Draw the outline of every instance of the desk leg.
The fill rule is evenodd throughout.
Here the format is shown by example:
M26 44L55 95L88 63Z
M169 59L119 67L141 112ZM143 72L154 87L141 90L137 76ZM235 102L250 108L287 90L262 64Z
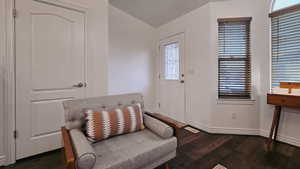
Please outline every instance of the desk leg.
M267 145L269 151L270 150L272 149L273 136L274 136L274 140L276 140L278 129L280 119L281 111L281 106L276 106L274 112L272 124L270 133Z
M275 141L277 139L277 135L280 121L281 113L281 106L278 106L278 110L276 111L277 113L276 126L274 135L274 139Z

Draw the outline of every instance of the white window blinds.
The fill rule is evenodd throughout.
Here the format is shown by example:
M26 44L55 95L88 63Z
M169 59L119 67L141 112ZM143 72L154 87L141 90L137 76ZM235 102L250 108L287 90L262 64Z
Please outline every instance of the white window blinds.
M293 8L275 12L272 14L270 14L271 18L272 40L272 87L278 87L280 82L300 82L300 10L293 7Z

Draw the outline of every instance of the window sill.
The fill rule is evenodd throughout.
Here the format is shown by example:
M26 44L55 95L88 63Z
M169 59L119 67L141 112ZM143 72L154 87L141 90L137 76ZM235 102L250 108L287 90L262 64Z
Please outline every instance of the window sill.
M254 105L256 101L257 100L249 99L217 99L217 104L221 104L232 105Z

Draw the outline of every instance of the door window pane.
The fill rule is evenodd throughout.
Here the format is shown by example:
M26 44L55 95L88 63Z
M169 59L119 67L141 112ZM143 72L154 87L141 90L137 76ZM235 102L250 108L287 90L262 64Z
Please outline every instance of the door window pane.
M179 80L180 67L179 50L179 43L173 43L165 46L165 63L165 76L164 76L166 80Z

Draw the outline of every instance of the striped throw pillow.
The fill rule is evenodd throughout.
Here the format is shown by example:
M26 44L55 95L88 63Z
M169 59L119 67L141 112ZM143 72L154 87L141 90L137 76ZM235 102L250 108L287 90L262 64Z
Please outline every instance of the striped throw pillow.
M145 128L143 122L142 112L140 104L136 104L138 105L127 106L121 109L119 108L109 111L105 111L97 112L92 110L88 110L84 113L86 113L86 134L89 140L93 142L95 142L103 140L113 136L129 133L141 130Z

